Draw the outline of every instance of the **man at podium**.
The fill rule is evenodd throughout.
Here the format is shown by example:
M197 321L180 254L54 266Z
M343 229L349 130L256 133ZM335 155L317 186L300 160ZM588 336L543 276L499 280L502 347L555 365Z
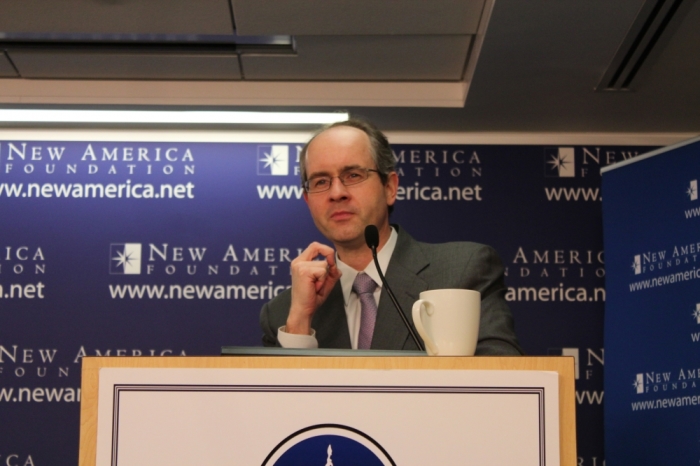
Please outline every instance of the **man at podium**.
M399 225L390 225L389 218L395 202L399 182L394 157L386 137L372 123L352 119L325 127L307 143L300 155L300 167L305 199L316 227L335 247L313 242L291 263L292 286L262 307L261 318L264 345L292 348L324 348L410 350L418 349L383 287L364 234L366 225L375 225L379 231L378 261L403 310L410 310L422 291L445 288L473 289L481 293L481 317L476 355L522 355L514 332L512 314L506 302L502 262L491 247L469 242L429 244L416 241Z

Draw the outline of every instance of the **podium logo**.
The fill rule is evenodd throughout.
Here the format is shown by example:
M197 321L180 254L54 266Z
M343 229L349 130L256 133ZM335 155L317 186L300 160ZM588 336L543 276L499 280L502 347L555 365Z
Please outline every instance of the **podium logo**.
M377 442L366 434L356 429L347 426L331 424L324 424L307 427L296 432L278 444L262 463L263 466L278 466L311 465L327 466L349 464L354 464L366 466L395 466L395 462Z
M635 390L637 394L643 394L644 392L644 374L639 372L636 376L635 380L633 383L633 387Z
M698 193L697 180L691 180L689 186L686 191L686 194L690 197L690 201L694 201L698 199Z
M289 149L287 145L258 145L257 164L257 174L262 175L285 176L289 174Z
M550 177L575 177L575 155L573 147L561 147L557 148L549 148L545 149L545 176Z
M112 243L110 246L110 274L117 275L141 274L141 255L142 247L140 243Z

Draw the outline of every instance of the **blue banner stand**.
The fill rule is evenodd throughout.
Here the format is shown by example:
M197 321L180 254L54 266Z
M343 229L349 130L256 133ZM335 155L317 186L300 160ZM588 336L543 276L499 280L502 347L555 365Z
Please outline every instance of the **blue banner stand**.
M604 411L606 463L611 466L622 465L697 464L700 459L700 203L696 181L700 178L700 138L644 154L632 160L602 168L603 219L606 266L605 346L607 355L604 373L605 403Z

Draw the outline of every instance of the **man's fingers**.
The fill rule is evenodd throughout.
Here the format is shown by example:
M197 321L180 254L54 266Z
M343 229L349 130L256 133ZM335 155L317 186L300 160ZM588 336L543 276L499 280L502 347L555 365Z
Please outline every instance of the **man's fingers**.
M337 266L335 259L335 249L314 241L298 256L291 262L293 307L296 305L300 307L311 311L309 315L313 313L318 305L322 303L340 278L341 273ZM323 260L316 260L322 255Z
M324 275L323 279L316 282L316 292L321 296L327 296L340 278L342 273L338 268L334 262L333 264L329 264L326 270L326 274Z
M330 247L326 245L316 242L312 242L296 259L303 261L311 261L315 259L319 256L324 256L326 259L326 261L331 260L335 264L335 251Z
M330 277L335 279L339 279L342 274L342 273L335 263L335 261L332 262L334 263L329 264L328 271L328 273Z
M299 285L306 281L308 284L313 284L316 292L319 290L328 276L330 267L325 261L306 261L293 264L293 282L296 281Z
M301 262L301 261L294 264L294 271L296 271L298 275L318 277L322 274L328 273L330 266L324 261L307 261Z

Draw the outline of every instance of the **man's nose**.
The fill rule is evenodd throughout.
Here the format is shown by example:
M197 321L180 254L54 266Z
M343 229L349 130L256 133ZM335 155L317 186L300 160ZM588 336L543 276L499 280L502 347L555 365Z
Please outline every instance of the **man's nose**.
M332 199L342 199L348 197L348 192L347 188L341 181L339 177L335 177L331 179L331 185L329 190L329 194Z

